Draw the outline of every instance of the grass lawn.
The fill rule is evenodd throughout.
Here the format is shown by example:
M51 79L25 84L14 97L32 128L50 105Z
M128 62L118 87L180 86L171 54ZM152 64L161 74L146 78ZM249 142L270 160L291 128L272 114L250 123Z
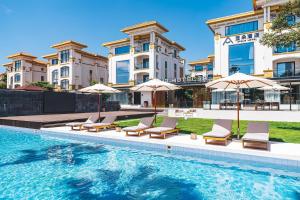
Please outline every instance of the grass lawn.
M300 122L270 122L269 127L270 125L270 140L274 141L294 143L300 143ZM206 132L210 131L213 124L213 120L208 119L193 118L186 120L180 117L179 122L177 127L182 131L179 132L188 134L191 133L196 133L200 135ZM123 127L136 125L139 123L139 119L134 119L132 120L118 121L118 126ZM247 121L241 121L241 134L245 133L247 126ZM163 117L158 117L157 122L154 126L159 126L162 121ZM236 133L237 125L236 121L234 121L233 128L234 133Z

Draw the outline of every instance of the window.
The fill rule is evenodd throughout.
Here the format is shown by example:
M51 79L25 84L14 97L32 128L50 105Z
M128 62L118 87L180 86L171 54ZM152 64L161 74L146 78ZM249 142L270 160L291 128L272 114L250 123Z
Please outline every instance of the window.
M129 46L124 46L115 48L115 55L126 54L128 54L130 51L130 46L128 45Z
M195 67L195 71L203 71L203 66L200 65L196 65Z
M285 77L294 76L295 74L295 62L284 62L282 63L277 63L277 65L274 70L274 77Z
M213 75L212 74L208 74L207 77L209 80L213 79Z
M143 68L149 68L149 58L144 58L143 61Z
M69 77L69 67L67 66L65 66L61 68L61 75L59 76L64 77Z
M174 58L178 57L177 56L177 50L174 50L173 55Z
M18 72L21 70L21 61L19 60L17 61L15 61L15 71Z
M247 32L255 31L258 30L258 21L254 21L250 22L244 23L228 26L225 27L225 34L226 36L235 34L239 34Z
M102 76L100 79L100 83L102 83L103 85L104 81L103 77Z
M52 73L52 84L55 84L53 85L58 84L58 70L53 70Z
M15 74L14 78L14 82L17 83L21 81L21 75L19 74Z
M143 43L143 50L144 52L148 52L149 50L149 43Z
M68 50L64 50L60 52L60 57L61 63L65 63L69 61L70 55L70 51Z
M51 65L57 65L58 63L58 59L52 59L51 61Z
M159 58L157 54L156 57L156 69L159 69L159 63L158 58Z
M61 85L60 86L62 90L68 90L69 88L69 80L65 79L63 80L61 80Z
M143 82L145 82L149 80L149 75L143 75Z
M10 85L13 85L13 75L10 79Z
M287 22L289 26L294 26L296 23L296 19L295 15L291 15L287 16Z
M237 72L239 72L247 74L253 74L254 72L254 44L252 41L251 43L247 43L235 45L230 45L229 48L229 75L231 75Z
M295 42L292 42L291 44L287 46L281 45L276 46L274 49L274 53L279 53L292 52L297 50L297 46Z
M41 81L44 81L44 76L41 76Z
M207 64L207 70L209 71L213 71L213 64L209 63L211 64Z
M92 79L93 71L91 70L89 70L89 82L92 83Z
M129 60L123 60L125 61L120 61L116 62L116 83L119 84L125 84L129 82Z
M168 66L167 65L167 61L165 61L165 74L164 72L165 76L165 80L166 79L168 78L167 74L167 70Z
M174 77L176 80L177 76L177 66L178 65L174 64Z

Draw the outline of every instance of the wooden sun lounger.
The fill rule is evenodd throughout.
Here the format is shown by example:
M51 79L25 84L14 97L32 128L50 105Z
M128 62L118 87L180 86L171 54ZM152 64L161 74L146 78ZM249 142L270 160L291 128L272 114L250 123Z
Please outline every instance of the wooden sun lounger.
M203 139L204 139L206 144L208 144L208 140L223 141L225 146L226 145L227 145L228 140L231 138L232 134L232 120L220 119L216 119L211 131L203 134Z
M267 150L269 149L269 124L266 122L249 122L247 130L247 132L242 138L242 142L243 148L248 147L261 148ZM251 146L246 146L245 143L252 144ZM253 145L254 143L254 147Z
M123 132L124 131L126 132L126 136L139 136L143 133L145 132L143 131L152 127L154 121L154 117L144 117L146 118L142 118L140 122L137 126L134 126L123 128ZM130 133L132 134L129 134Z
M71 130L79 131L84 129L84 125L89 124L95 123L98 119L98 116L94 115L92 115L84 122L75 122L67 123L66 126L70 126L71 128Z
M87 131L92 132L98 132L103 129L107 129L116 127L116 124L114 123L117 117L115 116L108 116L104 118L101 123L96 123L84 125L84 128L88 129L87 130Z
M166 134L174 134L175 132L176 136L179 132L179 130L180 129L176 128L177 121L177 118L175 118L165 117L163 122L160 127L156 127L148 129L147 128L144 132L148 134L150 138L160 138L164 139L166 138Z

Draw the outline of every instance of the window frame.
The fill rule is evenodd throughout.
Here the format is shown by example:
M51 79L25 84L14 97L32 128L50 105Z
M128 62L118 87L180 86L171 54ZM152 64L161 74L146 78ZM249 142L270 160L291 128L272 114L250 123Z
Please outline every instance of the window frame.
M291 77L295 76L296 72L296 62L294 61L290 61L286 62L280 62L276 63L276 64L275 68L276 66L276 71L274 70L273 76L276 78L280 78ZM278 65L281 64L285 64L287 63L293 63L292 75L290 76L278 76ZM275 76L275 71L276 73L277 76Z
M244 34L244 33L257 31L259 30L259 24L258 20L253 20L255 21L252 21L241 23L231 25L227 26L225 26L225 36L229 36L233 35ZM242 25L250 24L251 22L253 25L253 29L251 29L243 31L239 31L235 32L231 30L230 32L230 28L234 27L238 27L238 26L242 27Z

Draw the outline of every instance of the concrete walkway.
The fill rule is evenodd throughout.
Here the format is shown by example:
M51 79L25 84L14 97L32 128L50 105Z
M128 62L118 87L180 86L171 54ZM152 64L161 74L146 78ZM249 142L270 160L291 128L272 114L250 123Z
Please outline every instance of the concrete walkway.
M240 119L243 120L264 121L269 121L290 122L300 122L300 111L259 111L241 110L240 113ZM236 120L237 118L237 111L235 110L214 110L192 109L186 109L174 108L170 108L168 111L168 115L172 117L184 117L184 116L196 118L220 119L231 119ZM193 110L196 111L189 114L185 113L189 110ZM177 112L179 111L184 111L182 112Z

